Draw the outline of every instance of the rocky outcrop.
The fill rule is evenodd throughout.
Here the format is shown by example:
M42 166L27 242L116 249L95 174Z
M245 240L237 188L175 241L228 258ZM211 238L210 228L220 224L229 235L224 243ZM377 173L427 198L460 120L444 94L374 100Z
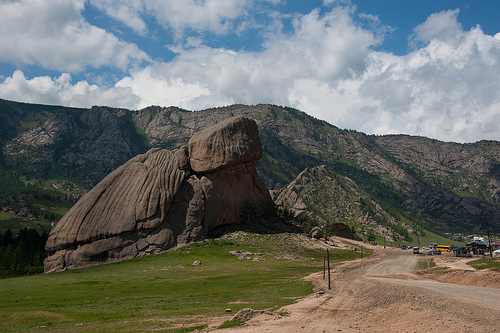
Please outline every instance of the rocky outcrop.
M175 151L155 148L133 158L111 173L74 205L50 233L46 246L49 256L45 262L45 273L117 261L164 251L175 246L203 239L208 231L220 225L240 223L244 218L245 210L252 206L254 216L262 215L272 203L269 193L257 174L254 161L261 157L262 153L257 126L253 120L240 116L227 120L194 136L185 148Z
M350 239L361 240L361 238L354 234L353 233L349 226L343 223L329 223L328 227L329 231L329 232L332 236L336 236Z
M347 224L341 223L328 223L327 231L329 236L336 236L349 239L362 240L359 236L355 235ZM321 228L316 226L312 228L308 235L310 237L315 239L319 239L325 237Z
M259 160L262 156L262 150L258 133L257 125L255 122L235 121L232 126L227 126L225 121L210 128L195 133L189 141L187 147L190 165L193 171L200 173L208 172L234 165ZM242 115L235 119L243 119ZM231 141L231 145L226 143Z
M323 165L317 167L304 169L291 183L276 191L271 191L273 199L278 208L288 210L298 220L305 216L317 223L320 228L311 228L309 236L318 239L323 237L323 229L327 223L330 230L330 234L348 238L356 239L347 225L340 223L332 223L332 221L351 221L362 227L357 230L360 236L368 238L367 231L375 229L379 234L383 234L391 240L395 241L403 236L398 234L402 229L412 232L411 227L398 221L381 207L377 202L371 199L370 195L352 180L333 171ZM380 221L385 223L379 226Z
M256 310L249 308L244 308L239 311L238 312L231 320L247 321L255 317L264 313L271 315L272 314L264 310Z

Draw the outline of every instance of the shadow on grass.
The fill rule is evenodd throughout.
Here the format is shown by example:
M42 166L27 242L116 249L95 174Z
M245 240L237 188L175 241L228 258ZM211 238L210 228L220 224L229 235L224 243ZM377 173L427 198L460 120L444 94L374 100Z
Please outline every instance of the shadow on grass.
M226 234L241 231L260 234L268 234L291 233L299 234L304 233L304 230L299 226L276 216L272 216L268 217L264 217L246 222L241 224L233 225L221 226L209 231L206 237L208 239L218 238Z

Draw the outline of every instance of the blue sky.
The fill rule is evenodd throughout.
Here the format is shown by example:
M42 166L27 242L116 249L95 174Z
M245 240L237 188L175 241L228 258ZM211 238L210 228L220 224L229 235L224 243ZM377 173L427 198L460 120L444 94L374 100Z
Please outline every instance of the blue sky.
M370 134L386 134L401 133L426 136L446 141L469 142L485 139L500 140L500 2L491 0L357 0L105 0L0 0L0 98L25 102L84 107L99 105L140 109L150 105L178 106L192 111L238 103L249 104L270 103L294 107L341 128L353 129Z

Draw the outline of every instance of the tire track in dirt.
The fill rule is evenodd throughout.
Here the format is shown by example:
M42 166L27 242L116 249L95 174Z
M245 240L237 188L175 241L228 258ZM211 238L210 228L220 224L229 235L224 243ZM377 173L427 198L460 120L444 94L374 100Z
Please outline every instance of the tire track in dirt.
M249 321L242 327L220 330L216 332L239 333L272 332L281 333L308 332L450 332L454 331L469 332L500 332L500 289L466 286L438 282L416 274L418 261L422 256L414 255L409 251L394 249L383 250L378 247L375 255L366 259L359 259L336 267L332 275L332 289L327 291L321 272L308 277L315 285L323 290L278 311L290 312L288 317L268 316L259 316Z

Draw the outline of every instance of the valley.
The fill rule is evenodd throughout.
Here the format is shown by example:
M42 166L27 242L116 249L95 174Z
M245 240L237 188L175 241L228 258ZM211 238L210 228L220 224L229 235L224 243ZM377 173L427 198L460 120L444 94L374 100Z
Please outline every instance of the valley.
M120 332L124 331L205 332L336 332L463 331L486 332L500 329L497 303L500 287L497 258L489 270L480 256L468 264L445 255L436 258L399 249L400 244L412 246L434 242L449 246L463 245L471 236L498 233L500 222L500 147L498 142L448 143L426 138L401 135L375 136L338 128L295 109L273 105L236 105L193 112L176 108L150 107L136 111L95 106L88 110L18 103L0 100L0 230L10 235L0 258L7 272L0 286L0 330L8 332ZM46 244L45 274L16 277L34 271L5 260L15 253L20 259L27 246L16 241L9 229L34 228L46 234L54 226ZM328 289L321 273L326 249L331 252L332 284ZM233 316L244 307L264 313L247 321L233 320ZM353 239L340 238L333 232L336 225L348 230ZM43 257L37 254L37 271Z

